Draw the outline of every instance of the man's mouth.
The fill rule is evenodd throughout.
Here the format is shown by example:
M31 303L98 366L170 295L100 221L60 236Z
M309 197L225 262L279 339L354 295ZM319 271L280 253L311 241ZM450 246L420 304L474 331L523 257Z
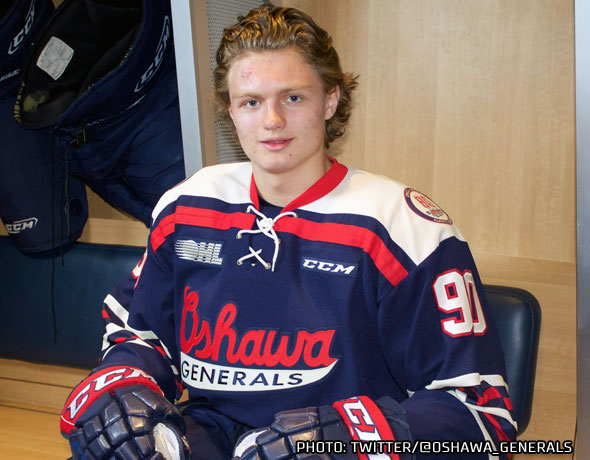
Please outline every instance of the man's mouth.
M265 146L268 150L275 151L279 151L287 147L291 142L294 138L272 138L270 139L265 139L261 141L261 144Z

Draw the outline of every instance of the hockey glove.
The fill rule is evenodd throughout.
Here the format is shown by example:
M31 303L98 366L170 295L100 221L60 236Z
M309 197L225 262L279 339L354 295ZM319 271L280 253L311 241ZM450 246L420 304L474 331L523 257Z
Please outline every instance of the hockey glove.
M297 460L301 459L314 460L368 460L370 454L384 454L378 458L404 460L414 459L414 455L398 453L404 451L401 446L409 449L411 438L404 411L396 401L389 397L382 397L374 402L369 397L362 396L336 402L331 406L323 406L279 412L269 427L247 433L240 438L234 450L234 460Z
M101 370L91 375L78 385L69 396L61 416L60 426L62 433L69 441L73 460L188 460L190 456L190 449L183 434L185 429L185 423L177 408L165 398L154 380L139 369L118 367Z

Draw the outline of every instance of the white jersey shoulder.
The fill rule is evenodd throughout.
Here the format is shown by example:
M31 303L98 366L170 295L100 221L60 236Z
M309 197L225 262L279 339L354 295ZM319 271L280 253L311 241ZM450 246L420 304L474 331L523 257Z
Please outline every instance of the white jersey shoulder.
M153 221L165 207L171 203L176 201L181 195L207 197L219 199L228 203L243 203L249 201L249 194L252 170L250 162L243 162L239 163L233 163L221 164L205 167L199 170L180 183L163 194L153 211L152 216Z
M304 207L303 209L328 214L334 213L353 214L371 217L380 222L389 233L391 239L405 251L415 264L419 264L433 252L444 239L455 237L463 241L465 240L446 212L425 195L390 178L348 167L348 173L342 182L330 193L319 200Z

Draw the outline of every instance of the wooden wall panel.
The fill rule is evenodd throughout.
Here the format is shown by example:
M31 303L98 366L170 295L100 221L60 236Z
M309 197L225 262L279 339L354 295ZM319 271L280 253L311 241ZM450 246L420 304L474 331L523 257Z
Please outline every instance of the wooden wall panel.
M347 136L335 147L344 163L392 176L429 194L452 215L476 251L515 256L571 262L575 260L574 228L575 210L574 169L573 4L571 0L523 0L518 2L493 0L415 1L370 0L362 3L346 0L295 0L287 3L306 10L333 35L345 69L360 74L360 87L356 96L356 107Z
M149 230L141 221L111 206L107 203L99 196L87 187L87 191L89 218L78 241L89 242L94 242L106 244L118 244L142 247L146 245Z
M303 9L332 34L345 70L360 74L355 108L347 134L332 147L343 163L395 178L430 195L452 216L469 242L485 283L520 287L531 291L541 303L543 319L532 419L523 439L573 439L576 415L575 160L574 89L574 5L572 0L355 0L289 0L281 3Z

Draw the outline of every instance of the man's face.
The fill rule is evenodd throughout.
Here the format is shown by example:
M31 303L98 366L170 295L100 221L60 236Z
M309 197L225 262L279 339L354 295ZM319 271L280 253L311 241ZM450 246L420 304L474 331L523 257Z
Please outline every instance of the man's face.
M320 78L311 66L305 62L296 49L288 48L283 50L249 53L239 59L231 66L228 76L230 103L229 113L234 123L242 147L252 163L255 176L264 174L279 175L287 173L304 174L315 174L320 166L324 168L324 122L333 116L337 106L339 94L338 89L325 95Z

